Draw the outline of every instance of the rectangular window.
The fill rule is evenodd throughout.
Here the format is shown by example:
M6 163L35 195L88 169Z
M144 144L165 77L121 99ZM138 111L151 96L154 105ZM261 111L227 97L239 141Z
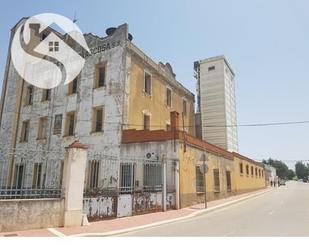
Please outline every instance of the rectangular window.
M23 186L25 166L24 164L16 164L15 167L15 178L14 176L15 182L15 188L17 189L21 189Z
M219 169L215 169L213 170L214 180L214 192L220 192L220 180Z
M26 90L26 92L25 105L32 105L33 103L33 93L34 89L33 86L28 86Z
M62 124L62 114L57 114L56 116L55 114L54 126L53 133L54 135L59 134L61 134Z
M162 189L162 168L161 164L157 163L153 162L155 163L146 163L144 164L143 181L144 190L151 191L161 191Z
M39 119L38 134L37 139L46 139L47 130L47 126L48 122L46 121L48 121L47 117L42 117Z
M69 84L68 89L68 95L76 94L77 93L78 79L77 77Z
M196 192L205 192L204 177L201 171L199 166L196 166L195 170L196 172Z
M251 167L251 175L253 178L254 174L254 169L252 165Z
M106 85L105 83L106 77L106 67L105 63L104 65L101 64L96 66L96 75L95 79L96 77L95 88L97 88L102 87Z
M28 119L27 121L23 121L22 126L21 134L21 138L20 141L23 142L27 142L28 140L29 134L29 130L30 122Z
M183 100L183 115L186 116L187 114L187 101L185 100Z
M144 114L144 130L150 130L150 115Z
M51 89L43 89L42 96L42 102L45 101L49 101L51 97Z
M210 66L212 67L208 67L208 71L212 71L215 70L215 66Z
M166 91L166 105L169 107L171 107L172 101L172 93L171 89L167 88Z
M131 193L134 187L135 177L135 165L132 163L121 163L120 166L120 189L121 193Z
M104 115L104 111L103 107L98 107L93 109L93 132L99 132L103 131L103 125Z
M42 171L42 163L35 163L34 166L33 171L32 188L35 189L40 189L41 187Z
M259 169L255 168L255 176L258 177L258 170Z
M99 185L99 175L100 161L96 160L91 160L93 161L89 161L88 172L88 188L97 188Z
M152 78L150 74L146 72L144 74L144 92L150 95L151 95L151 82Z
M246 165L246 175L249 175L249 167L250 166Z
M75 127L75 112L70 112L72 113L68 113L66 119L66 133L64 133L68 136L72 136L74 135Z
M240 174L243 174L243 164L241 163L239 164Z
M264 170L261 171L262 177L264 177Z
M227 187L227 191L231 191L232 190L231 185L231 175L230 171L226 171L226 179Z

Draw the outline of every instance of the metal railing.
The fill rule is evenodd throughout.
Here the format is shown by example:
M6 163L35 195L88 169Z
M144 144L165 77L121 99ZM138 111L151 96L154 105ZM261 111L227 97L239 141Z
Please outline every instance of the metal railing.
M0 189L0 199L31 199L50 198L61 198L62 196L62 190L60 189L11 189L2 189L4 188Z
M61 153L41 151L28 150L2 151L0 149L0 199L25 199L48 198L61 198L62 196L63 161L61 158Z

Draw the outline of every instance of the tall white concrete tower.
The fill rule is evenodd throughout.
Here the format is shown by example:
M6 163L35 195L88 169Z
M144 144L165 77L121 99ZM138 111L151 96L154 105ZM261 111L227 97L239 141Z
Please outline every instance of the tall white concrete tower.
M224 56L218 56L194 62L194 68L197 80L197 115L196 119L197 127L197 132L202 138L208 142L230 151L238 152L238 137L236 123L237 125L235 90L235 75L230 65Z

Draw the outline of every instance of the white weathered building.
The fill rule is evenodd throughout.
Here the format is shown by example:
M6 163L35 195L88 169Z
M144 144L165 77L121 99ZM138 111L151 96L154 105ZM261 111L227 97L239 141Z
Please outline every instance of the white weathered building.
M237 125L235 86L235 75L230 65L224 56L218 56L194 62L194 67L197 79L197 129L198 129L197 133L206 141L229 151L238 151L238 137L236 123Z

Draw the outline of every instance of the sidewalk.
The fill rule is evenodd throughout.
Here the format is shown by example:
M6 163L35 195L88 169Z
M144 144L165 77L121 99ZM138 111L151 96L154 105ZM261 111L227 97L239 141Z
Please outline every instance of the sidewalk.
M265 193L271 191L270 187L265 189L256 191L209 202L208 203L208 208L204 210L204 203L178 210L172 210L165 212L158 212L135 216L126 217L100 221L90 223L88 226L64 228L54 228L31 230L11 232L4 233L0 233L0 237L5 236L32 236L36 237L65 236L85 236L98 235L105 236L119 234L152 226L173 222L187 218L193 217L202 213L210 212L233 204Z

